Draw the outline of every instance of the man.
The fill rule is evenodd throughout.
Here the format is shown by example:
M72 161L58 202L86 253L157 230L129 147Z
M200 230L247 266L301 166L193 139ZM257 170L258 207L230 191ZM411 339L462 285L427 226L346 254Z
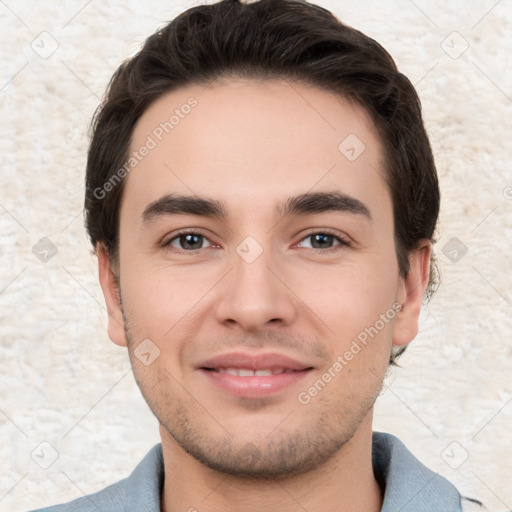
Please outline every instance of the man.
M453 511L483 509L477 501L463 498L450 482L423 466L395 436L371 431L373 408L387 370L416 335L422 300L433 292L436 277L432 247L440 200L436 170L415 90L384 49L372 39L343 24L324 8L294 0L262 0L248 4L228 0L189 9L148 39L140 52L118 68L95 118L88 158L85 206L87 229L98 256L100 280L109 313L108 333L114 343L128 348L136 382L160 424L161 441L126 479L102 491L47 511L370 511Z

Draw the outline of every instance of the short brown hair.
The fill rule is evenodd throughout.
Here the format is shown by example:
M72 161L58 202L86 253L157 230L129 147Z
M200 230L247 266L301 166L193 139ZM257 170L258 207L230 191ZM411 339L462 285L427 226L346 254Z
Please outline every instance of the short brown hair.
M94 249L99 242L105 247L112 261L117 261L118 247L119 209L125 180L116 175L127 160L132 133L137 120L152 103L167 92L192 84L208 84L223 78L287 79L313 85L338 94L359 104L370 114L382 140L386 158L386 176L393 203L395 246L400 273L404 278L409 270L409 254L423 238L433 242L440 202L438 179L431 147L423 123L420 101L412 84L397 68L391 56L379 43L357 30L342 23L327 9L299 0L261 0L246 4L236 0L222 0L217 3L190 8L148 38L139 52L121 64L112 77L104 99L94 115L87 163L85 205L86 226ZM425 295L428 300L436 288L438 272L432 255L429 284ZM103 186L115 178L120 181L105 194ZM404 347L391 354L390 364L404 351Z

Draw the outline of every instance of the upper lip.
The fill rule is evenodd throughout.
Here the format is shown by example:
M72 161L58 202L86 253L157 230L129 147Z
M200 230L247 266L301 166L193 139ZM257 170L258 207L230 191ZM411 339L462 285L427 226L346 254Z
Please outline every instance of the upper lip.
M221 368L231 368L250 369L254 371L265 369L281 369L299 371L311 368L313 366L302 363L287 356L281 354L275 353L253 354L241 352L230 352L232 353L221 354L204 361L198 365L198 368L216 369Z

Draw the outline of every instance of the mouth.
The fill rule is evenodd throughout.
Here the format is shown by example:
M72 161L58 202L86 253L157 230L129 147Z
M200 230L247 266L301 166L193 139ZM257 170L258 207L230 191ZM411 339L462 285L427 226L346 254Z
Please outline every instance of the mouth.
M259 398L278 393L296 384L312 372L315 368L281 354L265 354L231 353L218 356L202 363L197 369L207 380L209 384L213 384L216 388L236 397L253 398Z
M229 367L227 368L201 368L204 370L216 372L221 373L227 373L231 375L236 375L240 377L267 376L275 375L279 375L285 373L291 373L299 371L304 371L310 368L306 368L303 370L293 370L285 368L265 369L261 369L255 370L248 368L241 368Z

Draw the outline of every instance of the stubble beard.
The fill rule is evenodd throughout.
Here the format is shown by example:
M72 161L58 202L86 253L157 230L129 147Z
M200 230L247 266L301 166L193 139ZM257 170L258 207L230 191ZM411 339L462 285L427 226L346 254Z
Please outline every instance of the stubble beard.
M268 434L255 431L254 441L240 440L223 428L221 423L200 399L187 393L166 368L156 362L149 367L141 368L133 353L135 345L126 316L125 329L129 354L136 382L149 407L160 423L180 448L204 466L224 474L252 480L280 480L300 475L319 468L343 450L348 444L365 418L371 413L376 399L380 393L382 386L367 395L364 401L354 404L331 403L319 401L314 405L292 404L292 411L283 411L283 422ZM303 415L304 420L294 429L286 428L286 420L297 414ZM265 409L265 399L250 399L250 406L245 407L249 410ZM243 436L250 427L248 424Z

